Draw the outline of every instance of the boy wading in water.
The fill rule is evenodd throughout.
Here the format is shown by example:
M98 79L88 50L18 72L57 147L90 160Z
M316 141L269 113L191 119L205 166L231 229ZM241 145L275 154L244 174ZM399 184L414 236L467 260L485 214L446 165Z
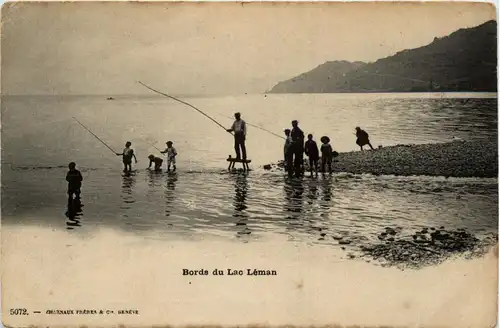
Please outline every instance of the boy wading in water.
M288 129L284 130L286 137L284 147L284 167L285 171L290 172L291 172L293 163L293 155L292 142L293 142L290 134L292 130Z
M134 158L136 165L137 163L137 159L134 152L130 147L132 145L130 141L126 142L125 147L122 153L116 153L117 156L123 156L124 172L128 172L132 171L132 165L131 167L132 162L132 158Z
M305 153L309 158L309 164L310 168L311 176L313 175L313 168L316 173L317 176L318 172L318 168L319 152L318 147L316 143L313 139L313 135L309 133L308 138L308 139L305 144Z
M170 141L169 141L165 144L167 144L167 148L163 151L160 153L167 154L167 171L170 172L170 168L173 163L173 171L177 170L176 169L176 160L175 160L177 153L176 149L173 147L173 143Z
M373 151L374 149L369 140L369 136L367 132L363 130L359 127L356 127L356 138L357 136L356 144L361 147L361 151L363 151L363 146L365 145L369 145L369 146Z
M162 158L156 157L152 154L148 156L148 158L150 161L148 168L149 170L154 162L154 170L156 171L160 171L162 166L163 160Z
M77 200L79 200L80 199L81 187L83 179L82 175L81 175L80 171L76 170L76 163L72 162L68 164L69 170L67 173L66 177L66 181L68 181L68 202L71 202L73 199L73 194L75 195Z
M330 141L329 137L325 136L321 137L321 139L322 144L321 147L321 155L322 153L321 160L321 169L324 174L326 172L325 167L327 163L328 165L328 172L331 173L332 169L331 167L333 155L333 151L332 147L329 142L331 142Z

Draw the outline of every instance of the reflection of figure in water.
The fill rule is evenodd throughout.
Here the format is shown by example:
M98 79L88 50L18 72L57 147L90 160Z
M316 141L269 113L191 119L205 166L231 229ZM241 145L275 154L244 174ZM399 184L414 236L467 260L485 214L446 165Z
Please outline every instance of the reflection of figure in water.
M79 170L76 170L76 163L72 162L68 164L69 170L66 176L66 180L68 183L68 202L70 203L73 199L73 195L75 195L76 199L80 199L81 187L83 179L83 178Z
M77 199L67 201L69 202L68 203L66 214L65 212L66 216L70 220L66 222L68 230L69 229L73 229L73 227L77 226L81 226L80 223L80 215L82 215L82 206L83 206L79 198L75 198Z
M174 200L174 192L176 187L176 183L178 179L177 175L171 175L167 176L166 188L164 193L165 201L165 216L169 216L171 212L172 208L172 204Z
M130 141L127 141L124 149L122 153L116 153L117 156L123 156L124 172L128 172L132 171L132 165L131 167L133 157L135 160L136 165L137 163L137 159L133 150L133 149L129 147L132 145Z
M124 175L123 174L122 183L122 192L121 199L122 197L124 203L129 204L136 202L132 196L132 189L135 183L135 176L129 173ZM122 205L121 209L129 209L129 207L125 205Z
M332 178L333 177L330 176L323 178L321 182L321 190L322 198L321 196L322 203L321 207L328 209L330 208L330 203L332 199L332 185L331 187L332 182Z
M369 146L373 151L374 149L369 140L369 136L367 132L363 130L359 127L356 127L356 138L357 136L356 144L361 147L361 151L363 151L363 146L365 145L369 145Z
M233 199L234 201L233 203L235 211L234 217L246 217L244 212L247 207L246 204L246 200L248 187L247 180L247 176L244 172L237 175L235 182L235 195Z
M150 169L152 164L154 163L154 170L158 172L159 171L161 171L162 163L163 163L163 159L156 157L152 154L148 156L149 162L150 160L149 164L148 169Z
M308 183L308 189L309 191L307 196L308 200L308 204L311 205L313 204L316 199L317 201L318 195L318 180L314 179L315 180L310 180Z
M286 205L285 203L286 208L285 208L287 212L301 213L303 208L303 197L304 189L303 180L299 178L300 179L296 179L286 178L284 186Z

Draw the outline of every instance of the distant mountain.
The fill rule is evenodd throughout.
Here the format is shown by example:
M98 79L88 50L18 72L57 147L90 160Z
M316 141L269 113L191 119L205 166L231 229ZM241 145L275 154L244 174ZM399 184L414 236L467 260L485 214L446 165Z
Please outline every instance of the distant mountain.
M272 88L271 93L315 93L330 92L331 88L344 78L345 74L355 70L366 64L362 62L334 61L328 61L312 70L286 81L281 82Z
M412 92L435 91L472 91L497 92L497 21L489 21L475 28L461 29L443 38L436 38L429 45L414 49L401 51L392 56L381 59L373 63L365 64L361 62L353 62L339 61L327 62L310 71L289 80L281 82L272 88L268 93L325 93L348 92Z

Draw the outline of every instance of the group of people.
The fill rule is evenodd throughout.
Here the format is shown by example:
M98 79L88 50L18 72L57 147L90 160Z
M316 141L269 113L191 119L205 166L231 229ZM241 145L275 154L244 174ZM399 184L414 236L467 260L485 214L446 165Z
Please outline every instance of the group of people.
M80 171L76 169L76 162L72 162L68 164L69 170L66 176L66 180L68 183L68 201L72 201L74 196L76 200L80 199L81 188L83 179ZM133 149L131 147L132 143L128 140L122 153L116 153L117 156L122 156L122 160L124 167L123 172L128 173L132 171L132 159L134 159L137 165L137 158ZM176 167L176 160L177 152L173 145L173 141L166 141L167 148L159 153L166 154L167 160L167 170L169 173L172 165L175 173ZM148 156L149 164L148 168L149 170L154 163L154 170L159 171L162 169L163 159L152 154Z
M330 144L330 138L326 136L321 137L321 146L319 149L317 143L313 139L313 135L308 133L307 140L304 144L305 135L303 131L299 128L297 120L292 120L292 129L285 129L284 159L285 169L290 177L295 173L298 177L303 173L304 153L308 158L310 171L312 176L313 171L318 175L318 164L321 151L321 171L326 173L326 166L328 166L328 171L331 171L332 159L336 153Z
M134 151L131 147L131 142L127 141L124 149L122 153L116 153L117 156L122 156L122 159L125 173L132 171L132 159L134 159L137 165L137 159L135 155ZM166 141L167 148L159 153L166 154L167 158L167 170L169 173L172 165L175 172L176 168L176 160L177 152L173 145L173 141ZM152 154L148 156L149 162L150 160L148 168L149 170L154 163L154 171L160 171L163 163L163 159Z
M338 156L338 153L334 151L330 143L330 139L327 135L320 138L321 144L320 149L314 140L312 134L308 134L306 142L304 132L299 128L297 120L292 120L292 129L285 129L285 133L284 158L285 168L289 175L293 175L294 173L298 176L303 174L304 154L309 158L309 167L312 175L313 171L318 174L318 165L321 152L321 172L332 171L332 162L334 157ZM239 112L234 114L235 120L230 128L226 130L229 132L234 132L234 147L236 154L236 160L246 160L247 156L245 143L247 130L245 121L241 117ZM359 127L356 127L356 142L362 151L364 145L369 145L370 149L374 149L370 143L368 133Z
M314 140L312 134L308 134L306 142L304 132L299 128L297 120L292 120L292 129L285 129L284 161L286 170L291 177L294 173L299 177L304 171L303 167L304 161L303 155L308 156L311 175L313 175L313 171L318 175L318 163L321 157L321 171L325 173L328 165L328 171L332 172L332 161L334 157L338 156L330 144L330 139L327 135L320 138L321 144L320 149ZM245 121L241 119L241 113L235 113L235 120L231 128L227 129L228 132L234 132L234 146L237 160L246 160L247 156L245 143L247 130ZM68 182L68 191L69 199L72 200L74 195L79 200L83 178L80 172L76 168L76 164L71 161L66 178ZM125 173L132 171L132 158L137 165L137 159L134 151L131 147L132 143L128 140L122 153L116 153L117 156L122 156ZM159 153L166 154L167 160L167 172L173 165L173 171L176 171L176 160L177 152L173 145L173 141L166 141L167 148ZM356 143L363 151L363 146L367 145L373 150L368 133L359 127L356 127ZM159 171L162 169L163 159L152 154L148 156L149 162L149 170L154 163L154 170Z
M167 141L166 143L167 147L164 151L160 151L160 153L165 154L166 154L167 160L167 172L171 172L170 171L171 166L173 166L173 172L177 171L176 170L176 160L177 152L175 148L173 146L173 142L171 141ZM160 171L162 167L163 161L163 159L152 154L148 156L149 161L150 160L148 168L151 168L151 166L154 162L154 170L156 171Z
M318 163L321 155L321 172L327 172L326 168L328 167L328 172L332 172L332 162L334 157L338 156L338 152L334 151L330 143L330 139L327 135L320 138L321 146L318 150L317 144L313 139L313 135L308 133L307 140L304 144L304 132L298 126L298 120L292 120L292 129L285 129L284 162L284 167L290 177L295 173L299 177L304 171L303 166L304 162L303 155L305 154L309 160L309 168L312 176L314 171L318 175ZM356 143L363 152L363 146L368 145L372 150L374 149L370 142L368 133L359 127L356 127Z

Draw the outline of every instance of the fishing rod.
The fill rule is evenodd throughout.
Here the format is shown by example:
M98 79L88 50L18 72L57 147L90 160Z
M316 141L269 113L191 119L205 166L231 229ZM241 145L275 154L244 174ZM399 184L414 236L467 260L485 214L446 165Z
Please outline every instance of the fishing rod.
M226 127L225 127L218 122L214 119L199 109L192 105L186 102L176 98L167 94L154 89L148 86L140 81L137 82L154 92L177 101L191 107L192 108L196 110L200 113L208 118L225 130L227 132L232 135L232 133L227 131Z
M115 154L117 153L109 146L96 135L84 125L74 117L72 118L74 119L84 128L98 140L102 143Z
M273 132L256 125L251 124L245 121L245 123L249 125L250 126L252 126L262 130L269 133L282 139L287 139L282 136L278 135ZM232 119L231 117L220 114L219 115L227 118Z

